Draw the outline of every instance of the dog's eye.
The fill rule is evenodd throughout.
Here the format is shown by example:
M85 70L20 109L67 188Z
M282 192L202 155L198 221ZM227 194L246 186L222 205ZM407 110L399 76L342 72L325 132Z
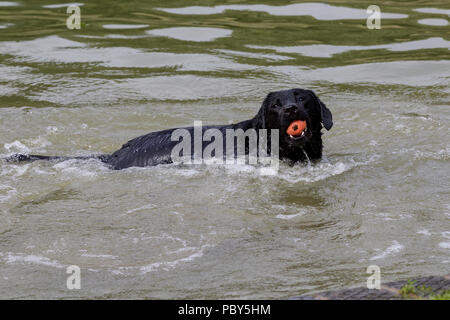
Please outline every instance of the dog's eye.
M299 101L303 101L306 99L304 97L300 96L298 98Z
M272 106L272 108L277 108L281 107L281 103L278 99Z

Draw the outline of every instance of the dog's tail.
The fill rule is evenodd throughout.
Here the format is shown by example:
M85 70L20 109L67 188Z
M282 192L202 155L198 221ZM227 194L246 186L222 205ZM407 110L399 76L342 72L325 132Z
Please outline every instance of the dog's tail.
M7 161L8 162L30 162L40 160L55 161L78 160L98 159L102 161L102 162L106 162L109 156L110 155L104 154L99 155L83 156L76 156L72 157L66 156L53 156L35 155L19 154L15 154L13 155L3 159Z

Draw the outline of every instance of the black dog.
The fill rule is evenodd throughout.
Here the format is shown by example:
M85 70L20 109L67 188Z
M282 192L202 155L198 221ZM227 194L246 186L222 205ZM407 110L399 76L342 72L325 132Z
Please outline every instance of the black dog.
M322 143L321 134L322 124L329 131L333 125L331 112L311 90L293 89L269 93L263 102L259 111L254 118L236 124L220 126L208 126L202 127L202 133L211 128L218 129L225 138L227 129L241 129L245 132L249 129L267 129L269 134L268 138L270 142L270 129L279 129L279 157L291 163L308 160L319 160L322 155ZM12 161L57 160L80 159L98 158L112 168L117 170L136 166L141 167L172 163L172 150L180 141L172 141L171 137L175 129L169 129L162 131L154 132L135 138L124 144L122 148L109 155L104 155L85 157L61 157L17 154L7 160ZM290 124L297 120L304 120L307 124L301 135L293 136L286 133ZM194 127L183 128L192 135L194 131ZM202 141L202 150L211 142ZM246 145L246 153L248 153L248 146Z

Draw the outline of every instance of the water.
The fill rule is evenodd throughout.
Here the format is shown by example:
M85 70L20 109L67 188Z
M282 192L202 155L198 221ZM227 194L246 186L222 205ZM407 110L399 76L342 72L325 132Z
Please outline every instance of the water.
M324 160L315 165L281 166L277 176L261 176L253 166L163 166L112 171L96 161L39 162L24 164L0 164L0 298L277 298L365 284L367 266L375 264L381 267L382 282L449 273L450 221L449 69L449 40L448 3L436 1L431 8L404 2L382 6L382 30L367 30L365 20L368 1L354 2L351 6L333 2L334 9L320 3L294 4L280 1L276 7L272 2L198 1L168 1L86 2L81 6L82 30L69 30L65 28L66 5L61 1L0 2L0 156L19 152L64 155L85 155L111 152L133 137L155 130L191 125L195 119L207 124L230 123L253 117L267 92L294 87L313 88L333 113L335 126L324 134ZM77 264L81 269L81 290L66 289L66 267Z

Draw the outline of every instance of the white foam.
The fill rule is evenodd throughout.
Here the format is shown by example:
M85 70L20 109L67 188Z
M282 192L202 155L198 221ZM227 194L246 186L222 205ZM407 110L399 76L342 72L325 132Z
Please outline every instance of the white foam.
M383 259L388 256L399 252L403 250L404 248L405 247L396 241L393 241L391 246L390 246L385 250L378 255L371 257L370 260L374 260Z
M106 254L94 254L84 253L80 255L84 257L97 258L101 258L112 259L116 259L117 257L117 256Z
M15 178L22 176L27 172L30 166L30 165L28 162L27 164L21 165L8 164L8 165L3 167L0 175L3 176L7 175L12 176Z
M5 142L4 147L8 152L15 153L25 153L25 154L30 152L30 149L21 142L17 140L14 141L10 143L6 143Z
M278 214L276 217L276 218L286 220L290 220L297 217L304 215L304 213L302 212L295 214Z
M315 182L326 179L330 177L338 175L343 173L360 164L356 163L348 163L338 162L334 164L322 162L312 166L297 165L293 168L289 168L286 170L280 170L276 177L289 182L289 183L294 184L300 182Z
M437 150L439 151L430 151L414 150L414 159L427 159L442 160L446 161L446 160L450 159L450 147L446 147L448 148Z
M450 242L441 242L440 244L439 242L439 247L446 249L450 249Z
M101 169L107 170L107 168L102 165L99 160L93 159L85 160L81 161L76 159L72 159L64 161L55 164L53 167L55 169L66 175L70 175L76 178L82 177L85 178L92 179L96 177Z
M169 172L175 175L187 176L188 177L202 175L206 172L215 175L221 175L225 174L238 177L247 176L263 179L280 179L293 184L301 182L312 183L330 178L334 176L339 175L356 167L369 164L379 159L379 155L375 155L366 161L355 161L350 159L345 162L340 161L335 163L326 162L326 160L313 165L297 164L293 166L287 166L284 162L280 162L280 166L278 169L260 164L237 163L237 162L231 164L225 163L220 163L210 160L204 160L203 164L189 164L169 165L170 168L175 169ZM157 166L155 170L167 170L167 166ZM134 168L130 170L141 170Z
M51 145L51 144L47 139L42 136L38 136L38 137L31 138L26 140L31 146L32 144L33 149L46 147L47 146ZM44 149L43 151L45 151Z
M431 234L427 229L423 229L421 230L420 230L416 233L419 234L424 234L422 235L430 236Z
M4 259L6 264L7 263L26 263L42 265L59 268L63 268L65 266L54 260L52 260L46 257L38 255L32 255L20 254L22 253L16 254L8 253Z
M0 203L6 202L7 201L13 197L17 195L17 189L14 188L14 187L6 185L0 185ZM4 194L1 194L2 193Z
M56 172L52 171L40 170L42 169L38 167L40 166L33 166L32 169L33 173L37 174L38 175L53 175L57 174Z
M54 134L58 132L59 131L58 127L54 126L49 126L46 128L46 132L49 134Z
M188 177L199 175L200 171L196 169L183 169L177 168L177 170L175 172L176 176L177 175Z
M191 262L192 261L203 256L205 247L206 248L211 246L209 245L204 245L195 252L186 257L171 261L157 262L149 264L140 268L140 272L143 274L158 270L159 269L168 270L176 267L178 264L183 263Z
M154 204L148 204L146 205L145 205L141 207L129 210L126 212L127 214L139 211L150 209L152 209L156 207Z

